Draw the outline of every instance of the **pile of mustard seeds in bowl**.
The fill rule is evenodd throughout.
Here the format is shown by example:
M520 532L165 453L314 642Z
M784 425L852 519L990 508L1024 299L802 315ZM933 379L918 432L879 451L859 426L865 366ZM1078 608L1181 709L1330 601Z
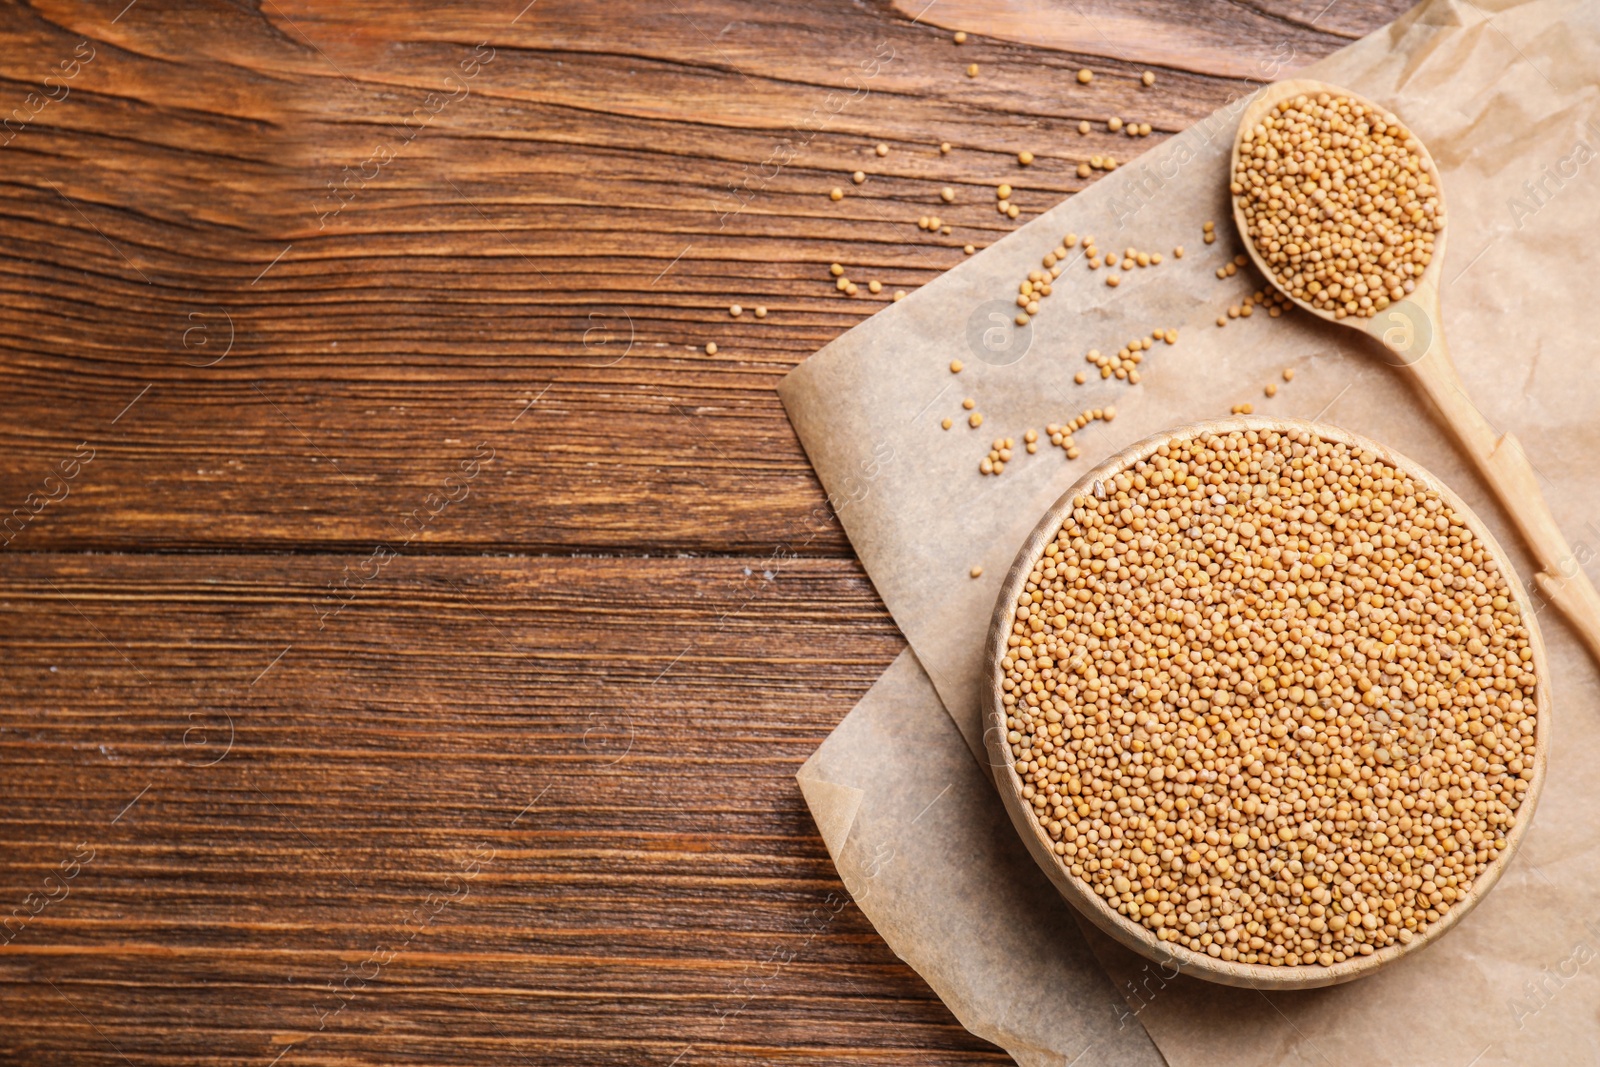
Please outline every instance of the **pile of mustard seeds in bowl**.
M1242 132L1230 189L1244 218L1245 232L1283 290L1334 318L1372 316L1411 293L1432 259L1446 219L1437 174L1421 143L1394 116L1360 99L1323 93L1280 100L1253 128Z
M1010 579L989 640L997 664L990 746L1005 749L1001 789L1041 863L1050 852L1063 893L1107 911L1095 921L1143 952L1155 946L1175 958L1270 968L1331 969L1443 929L1480 881L1491 884L1542 779L1539 673L1544 656L1520 587L1465 506L1407 462L1340 430L1304 423L1232 418L1145 443L1108 464L1046 517Z

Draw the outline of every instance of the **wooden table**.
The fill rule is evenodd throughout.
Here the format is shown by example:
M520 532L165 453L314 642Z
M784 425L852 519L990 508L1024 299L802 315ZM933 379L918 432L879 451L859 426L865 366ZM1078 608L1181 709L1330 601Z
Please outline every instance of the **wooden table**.
M1276 78L1399 15L1404 0L1225 3L933 0L454 4L37 0L0 11L4 175L0 486L0 1062L35 1064L1001 1064L890 951L845 897L792 775L901 648L786 422L773 387L789 368L863 318L1084 185L1075 168L1091 152L1130 158L1258 80ZM1137 142L1104 129L1111 114L1154 127ZM993 208L1000 181L1015 184L1019 223ZM861 285L853 299L835 290L833 261ZM942 215L950 237L918 229L922 214Z

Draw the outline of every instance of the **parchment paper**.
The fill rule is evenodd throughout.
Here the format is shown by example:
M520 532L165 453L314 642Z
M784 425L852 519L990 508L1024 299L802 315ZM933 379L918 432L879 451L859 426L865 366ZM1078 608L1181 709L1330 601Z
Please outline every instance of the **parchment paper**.
M1023 1067L1059 1067L1066 1062L1137 1067L1161 1063L1150 1040L1097 964L1055 889L1034 865L995 797L991 779L971 758L909 649L898 658L854 711L803 767L798 780L848 891L885 939L937 990L959 1020L976 1034L1007 1048ZM1003 999L994 997L992 975L1007 977ZM896 753L893 760L862 760L861 753ZM1014 872L1014 877L995 879L996 870Z
M917 766L954 740L933 728L940 702L979 761L980 647L1000 581L1036 516L1095 459L1162 429L1254 402L1257 413L1318 417L1389 443L1452 485L1496 532L1525 580L1532 572L1515 531L1420 397L1360 337L1296 312L1214 325L1218 312L1262 283L1247 270L1220 282L1213 271L1239 250L1226 201L1226 156L1241 100L1093 186L840 338L789 375L779 391L867 571L925 670L932 692L898 679L894 701L875 688L802 771L802 784L843 874L853 853L918 837L910 886L970 877L971 855L953 843L1007 832L993 791L935 809L911 830L897 820L926 786ZM1450 217L1443 298L1446 333L1468 392L1493 425L1517 432L1581 564L1600 547L1600 365L1593 336L1600 249L1600 5L1550 0L1436 1L1302 73L1344 85L1397 111L1426 141L1440 166ZM1600 1062L1600 762L1597 675L1560 617L1544 611L1557 719L1548 776L1534 827L1496 891L1439 944L1370 978L1332 989L1271 996L1174 979L1095 935L1093 946L1165 1057L1175 1065L1226 1063L1496 1064ZM1020 1053L1026 1034L1065 1064L1094 1044L1100 982L1059 917L1069 905L1005 911L1011 932L1060 954L1055 998L1031 998L1033 974L977 953L1003 887L1042 877L1019 852L997 856L973 892L944 896L935 922L926 899L875 880L864 909L899 954L914 963L968 1027ZM1186 247L1185 258L1123 274L1116 290L1078 263L1067 269L1022 343L985 345L992 300L1005 311L1019 281L1066 232L1095 233L1102 249ZM991 441L1114 403L1120 416L1076 435L1085 455L1074 463L1047 445L990 479L975 470ZM1148 352L1141 385L1070 381L1091 346L1107 352L1156 327L1180 329L1179 344ZM854 722L896 717L921 743L886 747ZM880 780L844 810L823 800L827 785ZM958 402L974 396L986 422L968 431ZM1216 219L1220 240L1202 245L1201 222ZM1267 381L1281 381L1276 400L1261 396Z

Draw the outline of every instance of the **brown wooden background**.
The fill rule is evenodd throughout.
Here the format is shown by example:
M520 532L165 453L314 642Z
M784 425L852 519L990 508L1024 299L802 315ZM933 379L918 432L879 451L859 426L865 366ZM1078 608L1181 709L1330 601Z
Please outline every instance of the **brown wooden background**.
M962 1027L849 906L791 776L902 647L812 476L773 391L784 372L903 288L911 290L1016 226L993 211L993 184L1010 180L1029 215L1082 187L1075 164L1093 151L1127 158L1206 114L1247 81L1280 76L1399 15L1405 1L902 0L374 2L44 0L0 4L0 518L0 992L0 1062L24 1064L964 1064L1009 1062ZM834 260L887 286L880 297L838 295L826 270ZM1153 124L1148 140L1075 129L1113 114ZM956 228L946 239L915 227L932 210Z

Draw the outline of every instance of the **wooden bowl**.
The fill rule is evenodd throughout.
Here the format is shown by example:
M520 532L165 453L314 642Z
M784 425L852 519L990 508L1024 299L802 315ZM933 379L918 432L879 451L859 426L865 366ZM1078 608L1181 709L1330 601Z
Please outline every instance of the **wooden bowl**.
M1110 936L1145 957L1197 977L1227 985L1259 989L1299 989L1338 984L1368 974L1403 955L1423 949L1456 924L1488 893L1505 869L1530 824L1544 778L1551 718L1548 663L1533 608L1505 553L1481 519L1432 474L1397 452L1340 428L1303 420L1236 417L1186 425L1152 436L1115 455L1084 475L1049 508L1021 548L1002 586L986 642L989 682L984 735L997 788L1016 828L1033 857L1064 897ZM1395 944L1327 967L1317 964L1279 967L1224 961L1157 938L1151 930L1112 909L1053 852L1051 839L1024 796L1007 739L1002 666L1018 597L1044 547L1056 536L1075 498L1150 455L1165 443L1206 434L1247 431L1300 430L1373 453L1439 494L1496 559L1527 624L1537 686L1535 694L1536 725L1533 776L1507 838L1507 848L1443 917L1406 944Z

